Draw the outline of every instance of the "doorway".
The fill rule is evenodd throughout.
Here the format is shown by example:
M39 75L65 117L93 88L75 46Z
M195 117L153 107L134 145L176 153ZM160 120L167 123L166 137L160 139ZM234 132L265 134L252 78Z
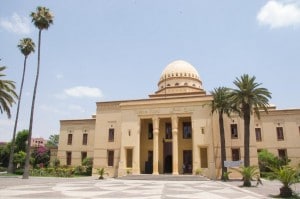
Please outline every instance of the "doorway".
M183 173L186 174L191 174L193 169L192 168L192 150L183 150Z
M172 142L164 142L163 147L163 151L164 153L163 152L164 162L164 173L172 173Z

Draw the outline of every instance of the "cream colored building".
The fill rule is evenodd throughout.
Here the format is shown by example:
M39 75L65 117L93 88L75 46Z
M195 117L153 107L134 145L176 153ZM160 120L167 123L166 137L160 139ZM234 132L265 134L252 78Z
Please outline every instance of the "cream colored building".
M123 176L129 173L136 174L142 174L146 173L155 175L170 173L174 175L183 174L195 174L200 168L204 175L214 179L219 177L221 172L220 165L220 145L218 119L218 114L212 114L210 104L213 99L211 95L206 93L202 86L202 82L196 69L190 64L184 61L179 60L171 63L164 69L159 79L157 91L146 99L100 102L96 103L97 107L96 113L91 119L73 120L64 120L60 121L61 126L58 153L58 157L62 165L80 165L82 160L86 157L92 157L94 161L94 169L105 167L110 176ZM257 150L266 149L277 155L286 156L292 160L292 164L300 164L300 110L277 110L271 107L268 115L263 113L260 120L253 116L251 120L251 130L250 147L251 165L258 165ZM232 161L243 160L243 120L237 116L225 119L225 128L227 160Z

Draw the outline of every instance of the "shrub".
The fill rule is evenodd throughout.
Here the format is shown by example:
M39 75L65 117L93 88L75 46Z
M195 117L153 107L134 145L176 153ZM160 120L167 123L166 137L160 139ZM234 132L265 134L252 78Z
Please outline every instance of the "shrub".
M226 172L224 172L224 176L223 181L228 181L229 179L229 174L233 172L228 171Z
M52 166L55 167L55 168L60 166L60 160L56 158L52 161Z
M74 174L77 175L84 175L86 172L86 166L76 166L74 169Z
M31 170L30 173L33 176L45 176L62 177L73 177L74 171L74 169L69 167L70 168L62 168L64 167L54 168L50 167L48 168L36 168Z
M284 165L288 165L286 164L291 160L279 158L277 157L273 154L264 149L258 153L259 167L260 171L263 172L269 172L271 171L270 168L279 168Z
M201 175L202 174L202 170L203 169L200 168L196 169L195 174L197 175Z
M105 168L99 168L101 169L96 169L98 170L99 178L100 179L104 179L104 174L108 174L105 172Z
M6 167L0 167L0 172L4 172L8 170L7 169Z
M19 175L23 175L24 169L22 168L18 168L20 169L16 169L14 172L14 174Z
M80 175L84 175L91 176L92 174L93 162L93 158L85 158L82 162L82 164L85 168L85 172L84 172Z
M240 170L233 169L239 172L243 177L243 186L247 187L251 187L251 180L252 180L254 176L258 176L259 175L258 168L256 166L252 166L246 167L242 166L244 167L240 167Z
M291 197L293 194L292 190L290 187L291 185L299 182L300 180L298 174L299 176L299 171L296 169L289 166L283 166L278 169L279 168L269 168L274 172L274 176L270 179L276 179L280 181L283 185L280 189L280 196L283 197Z

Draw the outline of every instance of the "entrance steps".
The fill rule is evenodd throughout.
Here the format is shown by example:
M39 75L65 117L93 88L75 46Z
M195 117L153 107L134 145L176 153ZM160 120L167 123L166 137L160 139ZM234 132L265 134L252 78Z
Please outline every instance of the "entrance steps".
M133 180L145 180L164 181L205 181L209 180L209 179L203 176L197 175L181 175L163 174L158 175L146 174L142 174L138 175L130 175L119 177L116 179Z

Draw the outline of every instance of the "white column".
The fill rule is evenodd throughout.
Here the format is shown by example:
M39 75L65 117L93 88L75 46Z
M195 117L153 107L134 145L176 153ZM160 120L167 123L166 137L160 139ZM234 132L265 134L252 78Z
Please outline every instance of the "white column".
M141 120L139 120L138 124L139 126L137 130L137 137L138 137L137 141L138 143L133 152L134 158L134 160L136 164L135 174L140 174L140 141L141 137L140 139L141 131L140 133L141 129Z
M158 117L154 117L153 119L152 117L153 123L153 175L159 175L158 168L159 151L159 145L158 147L159 143L158 141L159 133L159 119Z
M178 175L178 120L177 116L172 116L172 146L173 160L172 165L173 175Z

